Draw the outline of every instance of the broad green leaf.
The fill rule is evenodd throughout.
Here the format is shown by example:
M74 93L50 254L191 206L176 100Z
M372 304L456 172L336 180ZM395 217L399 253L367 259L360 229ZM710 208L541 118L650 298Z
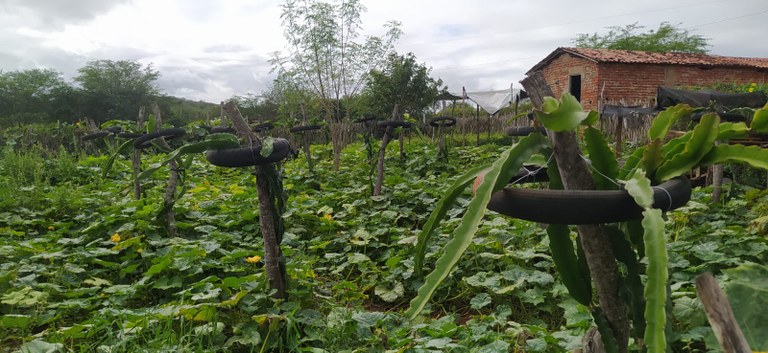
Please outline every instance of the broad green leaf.
M102 173L102 178L106 178L112 167L118 155L124 154L134 150L133 144L133 140L128 140L120 145L115 153L111 155L104 165Z
M216 317L216 310L215 306L209 305L202 305L200 306L191 307L180 310L180 312L186 319L194 321L201 321L208 322L214 320Z
M582 121L581 125L592 126L593 126L599 122L599 113L595 111L589 111L586 119Z
M630 178L624 182L625 189L633 198L638 205L646 209L651 208L653 203L653 192L650 180L645 175L644 170L638 169L632 174Z
M686 142L685 147L680 154L670 156L668 160L660 166L656 172L656 178L660 181L665 181L680 175L688 171L698 164L701 159L711 150L718 135L719 117L715 114L707 114L702 117L700 122L694 129L689 141Z
M662 112L654 119L651 126L648 131L648 136L650 141L658 139L664 139L668 133L672 125L680 118L691 114L692 110L690 106L683 104L679 104L668 108Z
M431 298L434 292L450 273L464 252L471 243L474 236L484 215L492 194L505 186L522 165L534 153L540 149L545 142L545 138L539 134L532 134L522 139L516 144L502 153L499 159L494 162L476 192L459 224L452 234L452 238L448 241L440 258L436 261L434 270L426 277L425 282L419 289L417 295L411 302L406 314L411 319L415 318L423 309Z
M274 149L274 139L271 137L267 137L262 141L261 145L260 154L263 157L267 157L271 155Z
M149 277L153 275L157 274L161 272L173 263L173 259L171 255L167 255L157 260L155 264L148 269L144 274L145 276Z
M394 284L386 283L382 283L378 285L374 288L374 293L378 296L383 300L387 302L392 302L403 296L404 292L404 287L401 282L395 280Z
M768 170L768 149L761 148L757 146L729 145L717 145L707 155L702 158L701 163L707 165L716 164L726 162L737 162L746 163L756 168L764 169Z
M423 261L426 250L426 245L435 229L459 196L463 193L467 186L473 182L477 175L487 168L486 166L480 166L472 169L457 179L443 194L445 195L438 202L418 236L415 248L414 261L414 271L419 277L423 270Z
M7 328L24 328L28 326L34 322L33 317L27 315L11 314L8 314L0 316L0 327Z
M750 129L754 132L762 133L764 132L768 132L768 104L762 108L757 109L754 114L750 125Z
M717 140L724 141L736 138L742 138L748 136L749 130L745 123L741 122L731 123L733 122L724 122L720 124Z
M597 189L604 190L609 190L618 188L613 182L618 176L618 164L614 154L601 132L597 129L593 127L589 127L584 130L584 137L591 164L595 168L597 172L593 172L593 176Z
M737 320L752 350L756 352L763 352L768 351L768 320L765 319L768 315L768 266L752 263L747 263L735 268L723 270L730 280L724 287Z
M470 301L470 305L472 309L477 310L481 309L486 306L492 303L492 300L489 294L482 292L484 293L480 293L473 297Z
M544 101L542 105L541 110L546 113L550 113L553 112L558 109L559 105L560 105L560 101L553 97L552 97L546 96L548 97L544 97Z
M20 347L20 352L25 353L55 353L60 352L65 346L61 343L49 343L39 339L37 339L30 342L26 343Z
M644 338L649 353L662 353L666 351L666 345L665 328L666 324L667 280L668 276L667 267L668 259L666 245L666 238L664 234L664 223L661 210L657 209L646 209L643 214L644 241L648 264L646 272L647 278L644 294L646 303L645 312L646 327Z
M541 110L534 111L535 115L547 129L558 132L575 130L583 121L589 117L589 113L584 111L582 107L576 98L568 92L564 92L559 102L558 106L550 100L546 101Z
M585 281L579 270L578 261L570 234L570 230L567 225L555 224L551 224L547 226L546 232L549 238L549 245L557 271L560 276L563 283L566 287L571 295L575 299L583 305L590 306L592 299L592 294L591 283Z

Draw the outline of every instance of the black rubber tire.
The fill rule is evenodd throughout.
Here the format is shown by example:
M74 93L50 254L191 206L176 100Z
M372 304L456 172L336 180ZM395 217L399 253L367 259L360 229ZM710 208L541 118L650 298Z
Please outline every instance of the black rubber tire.
M231 149L211 150L206 153L206 159L213 165L224 167L239 167L259 165L263 165L276 162L284 159L290 154L291 150L290 144L287 140L280 138L275 138L273 146L273 151L271 155L267 157L261 157L261 146Z
M274 124L271 122L266 122L268 123L264 123L256 125L253 127L253 131L256 132L262 132L270 130L274 128Z
M98 132L84 135L80 140L84 141L92 140L105 137L110 135L112 133L108 131L100 131Z
M381 128L392 127L397 127L410 128L412 125L412 123L404 121L394 120L390 120L386 121L382 121L378 122L377 126Z
M233 133L233 135L236 131L235 129L231 127L221 126L217 126L209 128L211 129L208 131L213 134L214 133Z
M456 118L448 116L442 116L438 117L435 117L431 119L430 118L429 124L430 126L437 127L447 127L454 126L457 122Z
M532 133L537 132L542 134L546 134L546 129L543 127L526 126L524 127L512 127L507 129L505 133L509 136L526 136Z
M141 133L125 132L121 132L117 134L117 137L128 139L134 139L139 138L145 135L146 134Z
M118 134L123 131L121 126L113 126L105 129L103 130L106 131L107 131L113 134Z
M365 118L356 119L358 120L353 120L352 123L364 123L376 120L376 118L374 117L363 117Z
M182 136L187 132L182 128L171 128L167 129L163 129L152 133L146 134L138 138L134 142L134 147L137 149L142 149L151 146L151 140L162 137L167 137L170 139L177 138Z
M292 133L296 133L310 131L318 130L322 128L322 126L320 125L306 125L304 126L298 126L290 128L290 132Z
M502 214L512 217L540 223L553 224L568 224L573 225L611 223L620 222L642 218L642 210L634 201L627 191L621 190L546 190L514 188L507 188L493 194L487 208ZM690 200L691 192L691 183L686 177L679 177L663 183L654 188L654 200L653 207L667 211L675 209L684 205Z

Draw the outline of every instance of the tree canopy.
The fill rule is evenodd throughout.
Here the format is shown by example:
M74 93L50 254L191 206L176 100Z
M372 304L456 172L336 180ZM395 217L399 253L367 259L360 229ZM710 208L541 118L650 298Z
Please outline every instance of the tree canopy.
M140 105L148 104L151 98L157 96L159 92L156 83L160 73L153 69L151 65L145 66L137 62L122 60L118 61L108 60L97 60L89 62L83 67L78 70L80 74L74 79L82 86L83 96L87 108L84 112L87 116L97 121L103 121L111 119L125 119L134 117Z
M577 35L572 41L575 46L583 48L592 48L613 49L664 52L707 53L708 39L700 35L694 34L678 25L673 25L668 22L662 22L656 30L652 29L646 32L641 32L645 27L635 23L624 26L616 26L608 27L608 33L601 34L595 33L591 34L583 33Z
M274 71L278 71L278 81L294 85L293 90L311 92L322 101L326 121L337 121L347 116L349 112L341 112L345 100L350 99L362 91L372 69L378 69L384 64L388 54L394 52L394 45L401 33L398 22L392 21L385 24L387 31L383 37L368 36L361 40L360 30L362 25L361 14L366 10L359 0L335 1L330 2L315 0L287 0L284 5L281 17L285 37L289 44L287 53L274 53L272 61Z
M423 110L433 104L438 95L442 80L429 77L430 69L423 64L418 63L413 52L405 55L392 54L388 56L386 66L380 70L371 70L370 79L364 93L366 112L377 117L387 117L395 105L398 105L401 112L407 112L412 115L420 116Z
M31 69L20 71L0 72L0 119L7 123L14 122L67 120L74 114L76 100L75 92L72 88L62 77L60 73L49 69Z

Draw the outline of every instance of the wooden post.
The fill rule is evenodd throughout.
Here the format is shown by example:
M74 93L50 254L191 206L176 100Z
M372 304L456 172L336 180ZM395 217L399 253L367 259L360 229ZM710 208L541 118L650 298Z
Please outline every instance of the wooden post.
M720 343L725 353L752 353L744 335L739 326L727 297L719 287L714 277L708 273L700 274L696 279L696 288L698 296L704 306L707 317L713 331L717 339Z
M621 157L622 151L622 147L623 141L622 143L623 131L623 117L620 113L617 117L617 123L615 133L615 155L617 159Z
M608 234L602 225L579 225L577 227L584 252L592 278L595 282L600 306L613 333L620 352L627 352L629 332L628 310L626 304L619 296L619 271ZM587 164L582 158L576 135L573 131L563 132L547 132L553 144L554 154L565 190L594 190L594 182ZM536 107L540 107L543 103L545 96L554 96L541 72L535 72L521 82Z
M133 184L134 198L137 200L141 198L142 189L141 187L141 183L138 177L141 172L141 149L134 149L132 160L133 174ZM137 118L137 131L142 131L144 128L144 113L145 109L144 106L140 106Z
M285 268L285 262L280 248L282 225L282 219L278 212L275 201L280 195L275 195L271 186L270 177L275 179L279 177L273 163L254 167L258 199L259 215L259 223L264 245L264 263L271 289L275 289L274 297L278 299L287 299L287 276ZM231 101L223 105L223 109L230 118L239 136L247 142L250 148L262 142L255 136L237 108L234 102Z
M175 159L171 159L168 164L170 170L168 182L163 201L163 207L165 210L163 217L165 221L168 234L171 237L177 237L177 231L175 225L175 216L173 212L173 206L175 194L179 179L179 173L178 166ZM155 118L155 128L158 132L162 127L162 119L160 109L156 102L152 107ZM160 146L169 150L171 149L163 137L156 140Z
M393 128L392 126L386 126L384 134L382 137L377 164L377 177L376 182L374 186L374 190L373 195L376 196L380 195L382 187L384 174L384 163L387 145L388 145ZM399 104L395 104L393 110L391 119L394 120L399 114Z

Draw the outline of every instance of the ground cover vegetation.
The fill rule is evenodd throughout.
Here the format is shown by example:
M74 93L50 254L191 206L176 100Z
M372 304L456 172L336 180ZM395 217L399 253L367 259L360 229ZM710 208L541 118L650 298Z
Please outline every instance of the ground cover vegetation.
M131 192L132 170L127 160L117 158L108 177L102 177L104 165L118 146L104 144L95 155L4 138L0 176L0 350L39 352L126 352L149 351L240 352L293 351L322 352L449 352L566 351L580 347L583 334L594 324L589 309L572 298L555 268L545 229L535 223L513 219L489 211L463 256L414 321L403 315L424 279L414 274L414 256L418 235L447 187L469 166L488 165L514 142L499 135L479 146L453 146L449 160L436 158L436 145L415 135L405 144L409 158L402 161L391 143L384 193L371 197L372 170L365 147L358 141L343 150L340 170L332 171L332 146L313 144L316 167L311 175L303 158L290 159L280 167L286 197L283 248L289 282L287 300L273 300L264 269L253 175L248 170L215 168L197 154L185 172L186 193L174 204L178 237L170 237L156 217L162 203L168 168L160 168L143 182L145 197L136 201ZM711 204L708 189L695 189L691 203L668 214L665 222L673 320L668 340L673 351L700 352L717 347L692 286L696 274L710 270L727 283L749 283L755 265L768 261L768 192L730 183L722 203ZM439 258L453 228L459 224L472 197L469 190L462 192L425 249L425 263L431 264ZM144 155L147 166L165 161L166 153Z

